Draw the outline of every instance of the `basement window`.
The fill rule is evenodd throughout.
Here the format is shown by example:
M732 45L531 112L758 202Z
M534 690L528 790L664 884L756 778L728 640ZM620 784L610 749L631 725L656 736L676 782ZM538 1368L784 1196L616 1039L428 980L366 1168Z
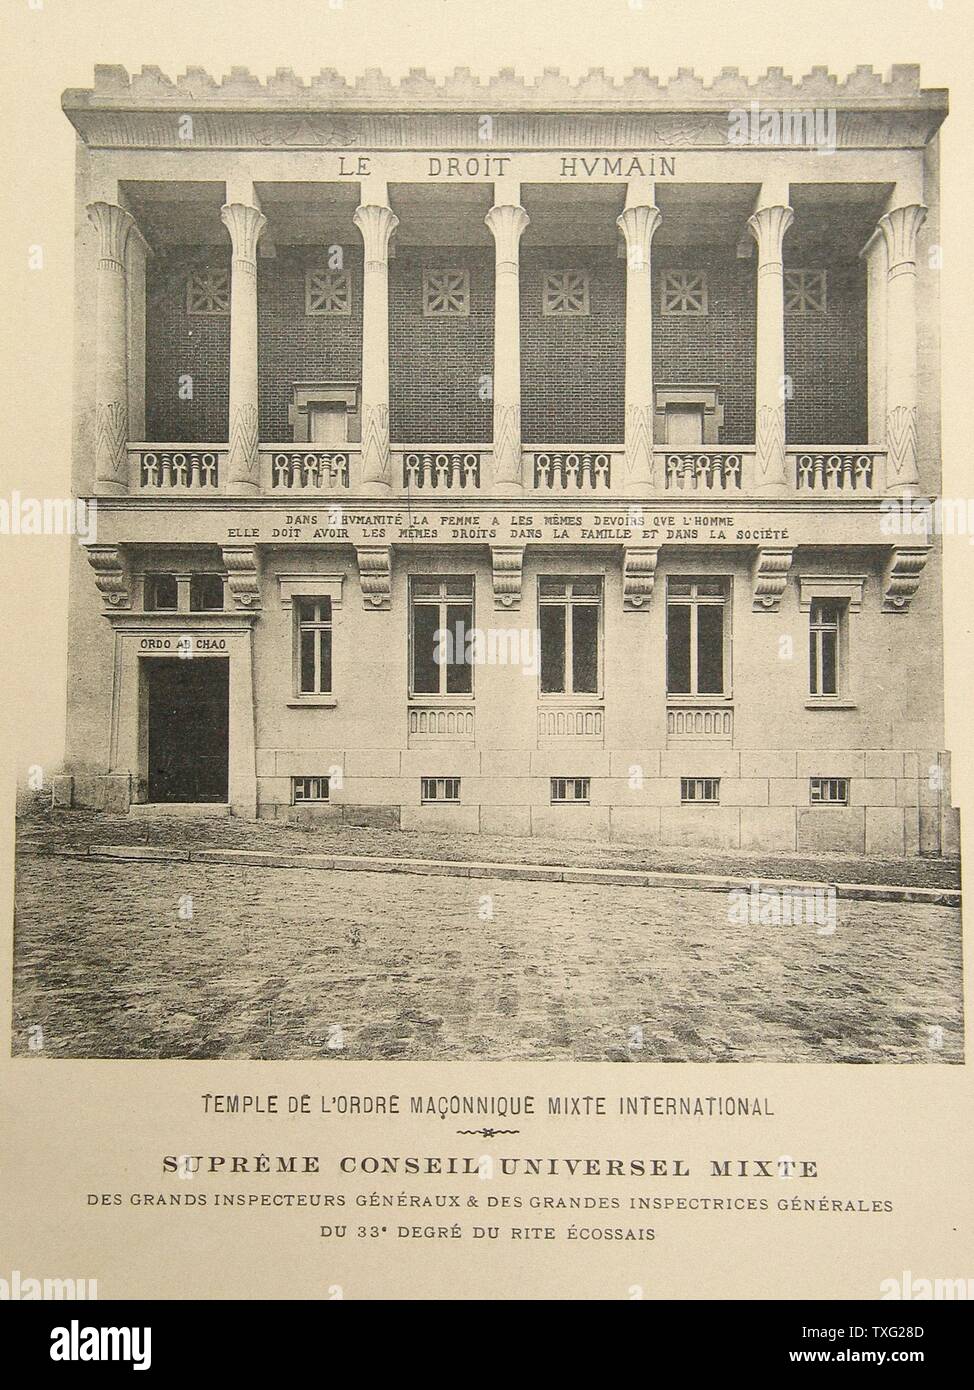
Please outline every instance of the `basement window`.
M687 804L708 803L713 804L719 804L719 796L720 778L681 778L681 804Z
M836 777L810 777L810 803L815 804L849 805L849 779Z
M551 804L566 803L570 802L586 804L590 802L590 777L552 777L551 782Z
M328 776L297 776L292 778L292 804L319 803L327 803L330 798L330 784Z
M460 800L460 791L461 779L457 777L422 777L421 782L421 800L422 804L438 803L445 803L458 804Z

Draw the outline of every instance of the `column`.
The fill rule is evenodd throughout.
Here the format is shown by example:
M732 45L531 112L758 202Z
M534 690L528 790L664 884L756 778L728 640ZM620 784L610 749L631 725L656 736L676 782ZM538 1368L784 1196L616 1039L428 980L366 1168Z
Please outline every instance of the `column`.
M228 230L232 246L230 313L229 444L227 486L232 493L255 493L259 491L258 416L258 377L257 244L267 220L257 207L240 202L228 202L221 210L221 218Z
M639 496L653 490L655 482L653 451L654 392L653 387L651 242L662 216L654 203L654 190L651 184L643 190L631 183L627 193L627 206L616 222L626 241L625 418L625 473L623 486L626 495Z
M866 264L867 300L867 442L872 445L884 445L886 440L886 382L887 360L886 314L887 284L887 256L885 239L878 225L861 252L860 257Z
M87 214L100 236L96 302L95 492L104 495L121 495L128 491L127 449L128 433L127 315L125 258L127 240L134 223L130 214L116 204L98 200L87 207Z
M887 256L886 305L886 492L903 493L919 485L919 471L917 381L918 372L917 309L917 236L928 210L918 202L896 207L881 218L878 224L885 241Z
M519 271L519 239L529 223L528 215L520 204L520 184L499 179L494 187L495 203L484 219L495 240L495 280L493 386L493 489L498 493L516 494L522 490Z
M366 201L356 209L352 220L361 232L364 245L362 376L362 483L369 492L386 493L392 486L392 468L389 427L389 326L388 273L390 240L399 220L386 202L385 185L381 185L381 192L372 193L375 201Z
M790 490L786 462L786 434L784 342L784 300L782 246L784 236L793 221L793 210L785 204L771 203L760 207L747 222L758 248L757 286L755 433L756 449L754 486L758 493L781 494Z

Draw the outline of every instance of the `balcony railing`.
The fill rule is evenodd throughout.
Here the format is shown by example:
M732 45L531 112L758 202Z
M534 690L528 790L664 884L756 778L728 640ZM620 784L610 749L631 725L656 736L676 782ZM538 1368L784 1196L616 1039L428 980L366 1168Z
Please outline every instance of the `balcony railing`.
M877 461L886 456L883 449L866 446L826 446L789 447L787 453L796 488L801 493L813 492L836 493L869 493L879 489Z
M128 453L130 476L137 490L144 492L219 492L224 481L226 460L228 449L226 445L211 444L174 445L136 443L128 445Z
M754 452L753 446L710 446L689 450L654 450L656 461L662 461L664 485L667 491L736 493L741 491L744 480L744 461L752 459Z
M265 490L273 492L302 492L327 493L348 491L351 483L352 463L360 457L361 450L357 447L319 448L281 444L259 445L262 484Z
M469 492L480 489L484 462L491 457L491 444L465 446L447 445L414 445L407 448L393 450L394 473L398 475L406 492L417 491Z
M534 490L542 492L563 493L607 493L611 487L614 458L622 458L625 450L620 446L608 448L580 446L546 446L527 450L524 455L528 463Z
M664 497L745 499L755 494L755 445L706 445L683 449L661 446L653 449L655 485L646 492ZM260 491L264 496L358 494L362 489L362 448L358 442L329 448L297 443L263 443L259 445ZM130 491L143 494L230 495L227 443L134 443L128 445ZM602 447L553 445L527 448L522 452L524 498L611 496L622 488L625 475L625 449L620 445ZM393 496L417 493L443 496L491 494L493 488L493 447L488 443L460 445L392 445ZM787 491L796 497L877 495L883 491L885 448L872 445L787 446Z

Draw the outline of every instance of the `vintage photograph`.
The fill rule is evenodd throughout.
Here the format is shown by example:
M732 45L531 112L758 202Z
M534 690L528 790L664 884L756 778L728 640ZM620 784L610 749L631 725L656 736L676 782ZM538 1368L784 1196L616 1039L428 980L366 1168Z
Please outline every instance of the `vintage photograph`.
M942 536L959 522L940 494L940 133L949 101L910 61L878 70L723 70L524 75L514 70L256 72L97 65L89 86L62 93L76 145L76 174L48 190L72 212L77 250L61 325L74 339L72 495L59 513L71 535L64 766L24 788L18 821L12 1052L30 1058L961 1064L963 1056L959 833L944 727ZM10 500L9 528L40 526L27 499Z

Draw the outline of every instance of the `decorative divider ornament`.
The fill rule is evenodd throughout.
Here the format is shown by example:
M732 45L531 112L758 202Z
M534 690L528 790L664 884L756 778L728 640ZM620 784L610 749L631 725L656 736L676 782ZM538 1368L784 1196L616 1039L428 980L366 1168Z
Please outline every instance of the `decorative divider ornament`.
M132 605L131 581L119 547L111 545L93 545L85 547L86 556L95 576L95 582L106 608L110 610L130 609Z
M512 611L520 608L522 592L522 572L524 547L492 547L491 552L493 590L495 607Z
M770 547L759 550L754 564L753 579L752 608L757 612L777 612L786 587L789 573L794 557L794 549L782 547Z
M656 571L659 555L659 547L644 547L632 548L626 547L624 551L623 576L623 606L626 611L648 611L655 585Z
M227 580L233 602L235 608L247 611L254 611L260 608L259 559L257 550L251 546L223 546L222 557L227 574Z
M360 585L364 605L367 609L378 610L388 610L391 606L392 548L379 546L377 547L356 547L356 557L359 569Z

